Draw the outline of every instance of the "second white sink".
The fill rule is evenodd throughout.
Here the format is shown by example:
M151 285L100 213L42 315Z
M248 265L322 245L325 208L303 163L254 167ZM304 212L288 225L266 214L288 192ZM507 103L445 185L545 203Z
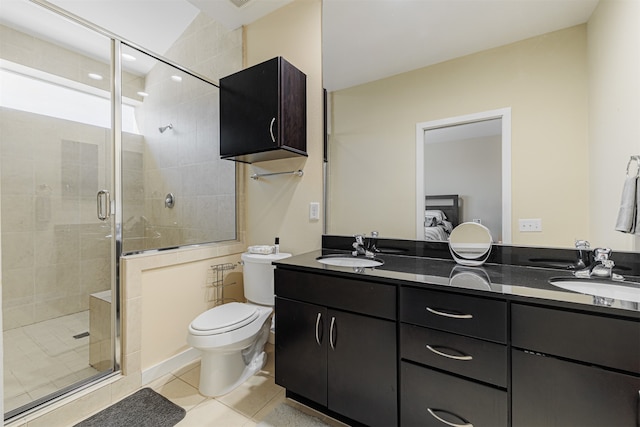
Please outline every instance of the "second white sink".
M367 268L380 266L384 264L384 262L378 259L365 258L344 256L326 256L315 259L320 263L327 265L337 266L344 267Z
M552 278L548 282L557 287L579 293L613 299L640 303L640 284L629 282L621 282L601 281L597 279L585 279L562 277L564 278Z

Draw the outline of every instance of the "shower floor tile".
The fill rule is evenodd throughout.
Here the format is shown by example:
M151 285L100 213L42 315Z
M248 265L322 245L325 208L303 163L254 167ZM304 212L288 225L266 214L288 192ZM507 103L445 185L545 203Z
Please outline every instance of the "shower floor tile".
M100 373L89 365L88 355L89 337L73 338L73 336L89 331L89 310L30 325L3 332L4 348L4 411L8 412L54 392L64 387Z

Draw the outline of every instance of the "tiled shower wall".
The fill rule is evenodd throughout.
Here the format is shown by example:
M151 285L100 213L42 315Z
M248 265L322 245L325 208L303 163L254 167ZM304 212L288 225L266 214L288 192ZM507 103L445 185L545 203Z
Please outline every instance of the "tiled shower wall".
M88 309L89 294L110 289L110 226L99 221L96 216L96 194L99 188L106 188L105 158L111 154L107 151L110 130L18 111L3 109L0 115L0 126L2 130L2 146L0 152L0 171L2 203L2 222L3 326L5 330Z
M158 62L145 78L144 89L149 95L136 110L136 119L141 132L145 137L143 157L144 172L144 199L123 192L126 200L124 215L125 231L125 252L215 241L232 240L236 238L236 214L235 163L219 159L219 90L215 87L178 71L168 65ZM241 29L230 31L200 13L166 54L174 62L187 65L193 70L214 81L242 68L242 46ZM170 193L175 196L175 205L172 209L165 206L165 198ZM173 129L160 133L158 127L173 124ZM171 80L172 75L182 76L181 83ZM143 217L136 218L134 211L144 211Z
M110 243L111 229L96 218L96 191L108 187L109 179L105 165L111 162L110 130L98 127L21 111L3 108L0 112L0 195L2 199L2 255L3 329L6 330L89 309L89 294L110 289ZM109 65L16 30L0 25L0 54L2 59L103 90L109 90L109 79L98 81L86 77L89 70L109 76ZM134 94L140 88L141 78L126 74L126 94ZM140 136L131 135L124 141L141 140ZM105 37L104 49L108 52L109 44Z
M96 219L96 192L106 184L105 156L110 155L108 129L3 108L0 115L0 171L2 204L3 284L3 326L5 330L88 309L89 295L110 288L109 271L111 263L108 238L111 230ZM145 77L128 74L124 77L124 94L143 102L137 112L142 135L123 134L123 186L125 251L236 238L235 193L232 185L235 175L235 163L218 159L217 90L197 80L186 80L182 91L160 90L161 97L150 97L144 100L133 94L144 89L152 94L173 72L166 65L160 64ZM201 13L166 55L170 60L183 64L213 80L242 69L242 30L228 31ZM109 66L1 25L0 53L4 59L106 89L109 81L95 82L86 78L86 70L102 69L106 75ZM176 196L176 209L164 209L164 194L172 191ZM174 132L160 134L157 129L168 120L174 123Z

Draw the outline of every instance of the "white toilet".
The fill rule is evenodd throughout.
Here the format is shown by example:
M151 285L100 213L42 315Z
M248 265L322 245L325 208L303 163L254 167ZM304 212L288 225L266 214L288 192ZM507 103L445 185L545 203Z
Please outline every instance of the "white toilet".
M188 344L202 352L199 390L202 395L214 397L228 393L262 368L266 361L264 346L268 339L271 326L271 318L274 302L274 267L270 263L292 256L284 253L266 255L243 253L241 257L244 265L244 291L247 303L234 302L215 307L203 313L193 320L189 327L187 340Z

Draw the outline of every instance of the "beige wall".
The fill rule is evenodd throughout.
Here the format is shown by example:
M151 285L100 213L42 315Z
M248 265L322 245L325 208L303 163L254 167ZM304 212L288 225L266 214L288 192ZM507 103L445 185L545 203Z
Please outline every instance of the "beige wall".
M130 331L137 336L140 332L141 367L143 371L188 349L186 342L187 327L195 317L214 304L206 298L209 290L206 286L209 267L214 264L239 262L239 254L250 244L271 244L276 235L281 238L281 250L297 253L320 248L321 222L308 220L308 202L321 201L322 191L321 166L322 116L320 38L320 1L301 0L296 2L246 27L245 47L248 66L279 55L283 56L307 74L308 122L308 159L282 160L241 167L240 173L246 174L237 184L245 189L246 242L235 245L224 245L219 248L225 256L220 258L200 258L194 254L181 259L179 254L166 257L162 253L154 258L146 257L142 267L133 267L140 270L140 276L127 274L126 286L140 286L140 300L131 305L135 318L137 309L141 310L142 322L140 331ZM306 172L302 178L293 176L276 177L256 181L249 179L247 174L254 173L254 169L278 171L302 168ZM225 289L225 294L242 300L240 267L225 279L238 284Z
M590 204L591 225L590 236L593 245L640 251L640 237L613 231L618 211L610 208L619 206L622 188L625 177L625 168L630 155L640 155L640 3L636 0L601 0L588 24L589 58L589 94L590 98L589 121L589 140L591 180L589 184L591 193Z
M244 245L240 243L224 245L210 245L204 248L194 248L171 251L166 253L128 257L124 262L125 296L125 318L123 322L125 329L125 359L130 363L124 366L127 374L137 374L134 368L138 367L143 372L189 349L186 341L188 326L197 316L215 305L210 266L227 263L236 265L235 269L225 273L225 299L229 298L239 301L244 301L242 289L242 269L238 264Z
M141 367L143 371L186 350L186 333L188 325L195 317L214 304L206 299L209 290L206 286L210 265L228 262L237 263L246 245L262 243L271 244L275 235L281 238L281 250L297 253L319 248L322 222L308 220L308 202L321 200L322 190L321 167L322 116L320 42L320 2L303 0L294 3L246 27L245 47L248 66L279 55L283 56L307 74L308 120L308 159L282 160L241 167L241 173L248 174L254 173L254 167L270 171L304 168L304 177L276 177L254 181L245 176L239 182L246 190L246 243L234 246L225 247L229 256L215 259L192 257L186 261L160 255L155 258L146 257L139 277L127 275L127 287L131 286L130 280L141 281L139 308L142 318L140 337ZM224 290L229 295L241 300L243 291L230 287ZM240 267L226 278L241 285ZM317 35L309 29L314 27L318 29ZM137 310L138 304L133 304L133 310ZM279 46L275 50L270 46Z
M588 223L585 215L573 215L570 221L558 212L586 212L588 205L587 101L586 24L570 28L355 87L332 93L332 126L330 138L329 222L328 231L335 234L351 234L378 230L381 237L388 236L413 239L415 235L415 127L417 123L508 107L512 108L512 217L516 226L512 228L512 243L519 244L570 246L575 237L587 235ZM543 218L543 233L518 233L517 218ZM568 169L567 164L585 166ZM554 185L560 178L565 185Z
M321 246L322 221L309 221L309 202L322 202L322 173L323 109L321 63L321 0L297 0L260 20L245 27L245 66L250 66L281 55L307 75L307 144L308 158L288 159L259 163L242 167L241 171L247 179L252 173L289 171L304 169L304 177L286 175L256 180L246 179L246 222L247 244L272 244L275 236L280 237L281 251L297 254L316 249Z

